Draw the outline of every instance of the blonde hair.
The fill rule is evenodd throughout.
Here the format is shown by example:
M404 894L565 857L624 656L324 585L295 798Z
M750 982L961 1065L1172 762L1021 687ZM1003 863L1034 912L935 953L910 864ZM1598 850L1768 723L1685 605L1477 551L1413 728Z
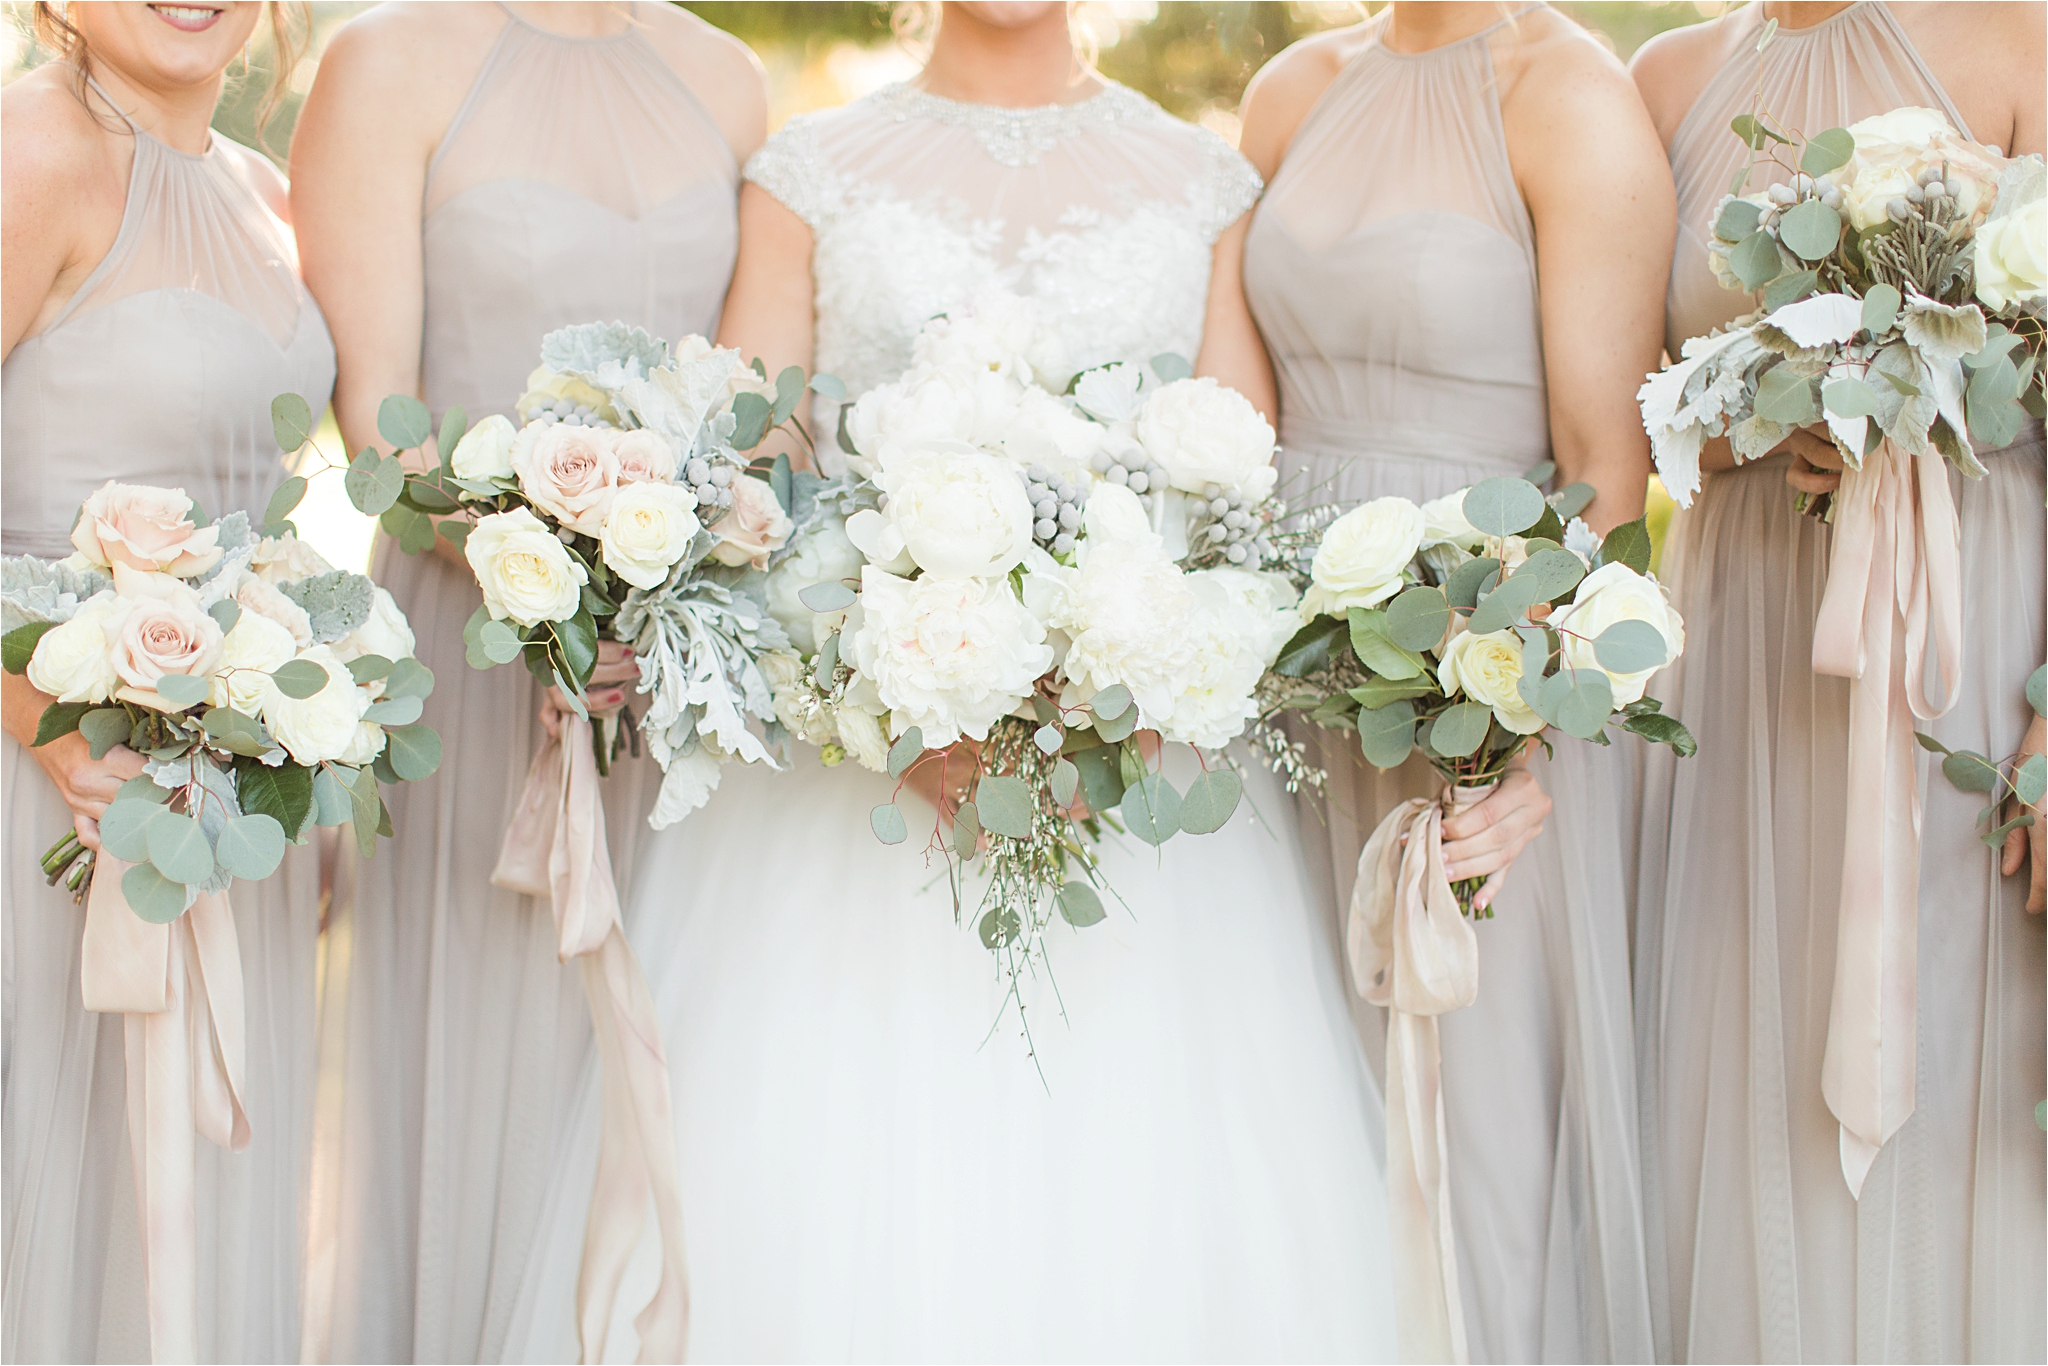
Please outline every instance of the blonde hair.
M259 132L266 131L289 91L292 72L309 47L311 27L310 9L304 0L264 0L271 31L272 57L267 86L256 115ZM92 53L84 35L71 23L63 7L46 0L35 0L30 24L37 44L54 53L57 59L73 65L82 75L90 73Z
M890 28L900 46L921 62L928 60L942 20L943 6L940 0L895 0L890 10ZM1085 72L1094 73L1099 55L1099 45L1092 28L1079 22L1080 0L1067 0L1068 25L1076 56Z

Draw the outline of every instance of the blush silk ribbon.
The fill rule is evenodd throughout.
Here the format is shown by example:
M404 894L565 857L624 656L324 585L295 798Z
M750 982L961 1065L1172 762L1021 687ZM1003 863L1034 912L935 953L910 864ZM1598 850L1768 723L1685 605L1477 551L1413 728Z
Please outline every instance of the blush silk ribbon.
M576 1318L584 1363L600 1362L617 1297L652 1200L662 1253L662 1272L655 1294L636 1318L640 1362L680 1362L686 1345L689 1310L679 1173L668 1068L652 999L641 968L623 934L589 722L566 715L559 739L547 738L535 756L491 879L495 886L552 901L561 962L580 959L603 1072L603 1131L578 1283Z
M1918 877L1921 814L1914 721L1938 718L1955 705L1961 683L1959 527L1944 460L1936 451L1911 456L1885 441L1857 470L1845 470L1836 498L1838 510L1829 575L1815 627L1812 662L1815 672L1851 679L1845 840L1833 986L1822 1076L1823 1097L1840 1124L1840 1155L1845 1181L1856 1198L1881 1147L1915 1110ZM1941 678L1939 695L1927 694L1929 648Z
M1478 989L1478 941L1448 882L1442 856L1441 821L1483 799L1492 788L1448 788L1439 799L1411 799L1394 808L1376 827L1362 851L1346 925L1346 952L1355 988L1370 1003L1390 1008L1386 1050L1387 1182L1394 1245L1399 1345L1403 1362L1468 1362L1452 1220L1445 1116L1441 1090L1437 1016L1473 1003Z
M146 923L132 912L119 885L128 865L101 851L94 873L83 931L81 985L86 1010L124 1015L127 1111L137 1195L152 1359L160 1363L198 1362L196 1133L233 1152L247 1149L252 1135L244 1104L246 1036L243 978L235 921L225 894L202 894L180 918L168 924Z

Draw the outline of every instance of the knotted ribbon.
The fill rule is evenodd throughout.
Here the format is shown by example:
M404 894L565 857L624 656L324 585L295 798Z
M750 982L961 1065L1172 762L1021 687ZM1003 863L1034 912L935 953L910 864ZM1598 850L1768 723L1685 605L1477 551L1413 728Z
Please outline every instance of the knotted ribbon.
M199 1361L197 1286L196 1132L232 1152L246 1149L252 1136L243 1101L246 1043L243 979L235 922L225 894L202 894L184 914L170 924L151 924L134 915L120 887L128 865L101 851L94 871L82 941L81 993L86 1010L124 1014L127 1109L143 1256L152 1360L162 1363Z
M668 1069L651 993L621 927L589 722L565 715L559 738L547 738L534 759L492 877L495 886L552 901L561 962L580 959L603 1071L603 1131L577 1289L577 1326L583 1362L601 1361L612 1313L651 1198L662 1250L662 1272L655 1294L635 1319L641 1362L681 1362L689 1313L678 1164Z
M1851 679L1845 838L1833 989L1822 1077L1823 1096L1840 1123L1840 1157L1851 1195L1857 1197L1877 1152L1915 1109L1918 874L1921 815L1914 719L1931 720L1949 711L1959 696L1961 604L1958 522L1943 458L1934 450L1912 456L1887 441L1844 477L1835 498L1838 509L1829 577L1815 625L1812 661L1815 672ZM1930 642L1943 690L1933 698L1926 691Z
M1394 808L1376 827L1362 851L1346 925L1346 951L1355 987L1372 1004L1390 1007L1386 1052L1387 1182L1394 1245L1398 1336L1403 1361L1464 1363L1469 1361L1452 1228L1445 1113L1440 1086L1440 1054L1436 1016L1471 1004L1477 994L1477 938L1456 901L1443 867L1441 821L1484 798L1492 788L1448 788L1439 799L1411 799Z

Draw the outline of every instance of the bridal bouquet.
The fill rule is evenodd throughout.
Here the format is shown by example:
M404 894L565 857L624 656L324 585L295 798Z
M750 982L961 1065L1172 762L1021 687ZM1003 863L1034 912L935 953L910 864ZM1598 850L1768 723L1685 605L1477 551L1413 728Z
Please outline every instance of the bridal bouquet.
M1717 213L1708 250L1713 271L1727 288L1762 293L1762 309L1715 333L1685 342L1680 361L1650 378L1638 395L1663 483L1683 506L1699 488L1698 456L1706 438L1727 436L1738 460L1760 459L1800 426L1822 423L1846 464L1855 469L1885 440L1909 456L1935 451L1971 477L1984 473L1974 450L2004 446L2018 434L2026 415L2042 416L2043 288L2048 269L2048 225L2042 157L2010 159L1964 138L1937 111L1908 107L1799 140L1758 114L1738 116L1732 126L1753 154ZM1779 160L1781 147L1792 179L1757 193L1740 194L1759 153Z
M41 717L35 745L82 732L96 760L123 743L149 759L144 773L126 784L98 822L103 849L131 866L120 878L126 904L146 922L171 923L204 894L225 892L234 879L261 880L316 826L350 825L365 856L392 828L377 785L426 777L440 762L440 739L417 719L435 680L413 656L413 635L389 594L362 575L336 570L291 533L260 537L240 511L211 524L182 490L109 483L86 499L71 536L77 554L55 562L15 556L1 561L5 668L56 699ZM41 860L46 876L84 898L96 857L70 831Z
M949 835L935 819L926 848L946 861L958 905L962 869L980 862L988 878L978 935L1015 973L1039 951L1053 911L1078 928L1104 919L1096 846L1106 825L1152 845L1221 828L1239 802L1241 780L1216 754L1254 720L1258 678L1299 623L1292 584L1263 568L1276 552L1274 432L1241 395L1193 377L1180 357L1087 369L1057 394L1040 381L1059 372L1032 352L1040 332L1029 300L998 294L928 324L916 342L913 368L842 411L841 440L851 471L823 492L835 509L769 577L769 609L787 614L804 664L779 687L777 704L793 732L900 780L924 769L960 801ZM1183 792L1168 781L1145 733L1201 752L1205 771ZM908 839L909 817L894 800L872 810L871 827L885 844Z
M1649 570L1650 540L1643 520L1623 524L1599 539L1571 513L1584 506L1591 489L1577 484L1548 499L1527 479L1495 478L1419 506L1398 496L1367 501L1331 522L1314 550L1300 613L1308 622L1284 647L1260 691L1268 715L1298 708L1323 727L1356 731L1366 761L1381 769L1397 767L1413 752L1424 754L1449 787L1454 808L1477 800L1493 787L1528 741L1550 729L1603 744L1609 723L1690 756L1694 739L1644 691L1653 673L1674 661L1684 648L1683 624ZM1483 880L1474 878L1452 887L1465 915Z

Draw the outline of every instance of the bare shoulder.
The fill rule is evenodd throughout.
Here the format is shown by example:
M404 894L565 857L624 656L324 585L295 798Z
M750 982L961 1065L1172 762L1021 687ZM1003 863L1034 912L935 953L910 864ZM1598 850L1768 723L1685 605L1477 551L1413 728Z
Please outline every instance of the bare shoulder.
M1262 67L1248 85L1242 104L1243 125L1239 149L1264 177L1270 181L1300 125L1366 40L1365 24L1319 33L1290 45Z
M2048 5L2032 0L2009 3L1918 3L1902 0L1891 7L1911 41L1979 140L2019 153L2043 150L2044 96L2042 69L2048 62Z
M417 93L422 83L440 84L451 68L466 71L471 80L495 38L509 20L497 6L472 3L430 3L425 0L396 0L376 6L349 20L334 33L321 56L320 80L343 85L349 93L362 95Z
M1503 117L1511 129L1519 122L1545 135L1559 134L1569 139L1581 155L1588 139L1599 139L1608 121L1619 118L1633 124L1644 120L1644 104L1627 70L1606 46L1568 18L1546 9L1526 15L1517 31L1502 35L1508 49L1496 53Z
M644 34L714 117L731 145L737 160L743 162L766 138L769 107L766 73L758 57L746 43L696 15L673 5L662 5L644 21Z
M99 189L117 170L109 129L98 122L77 95L67 72L51 64L21 77L0 93L0 164L4 164L7 197L16 203L31 201L53 202Z
M1651 38L1634 56L1629 69L1638 90L1657 127L1661 139L1667 147L1703 88L1729 57L1734 25L1742 10L1716 19L1670 30Z
M289 222L288 185L286 179L269 159L256 150L215 133L224 156L232 161L243 178L264 202L282 219Z

